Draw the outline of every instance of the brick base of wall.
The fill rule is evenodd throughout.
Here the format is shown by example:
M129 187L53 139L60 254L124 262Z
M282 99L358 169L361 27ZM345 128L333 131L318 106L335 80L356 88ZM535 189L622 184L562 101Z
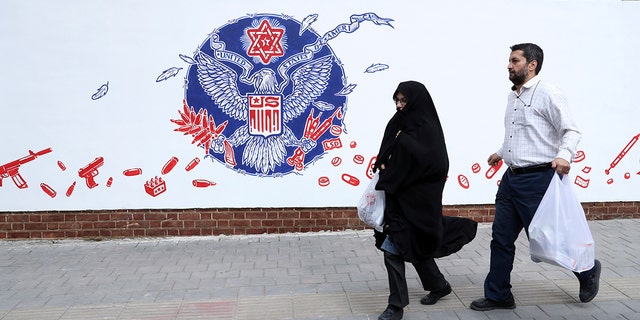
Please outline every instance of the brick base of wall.
M229 235L270 234L305 232L355 230L368 228L358 218L355 207L331 207L329 208L224 208L202 209L158 210L69 211L27 212L0 212L0 239L51 239L74 238L89 239L151 237ZM601 220L635 218L640 218L640 202L610 202L582 203L588 220ZM495 210L494 205L450 205L444 207L444 215L466 217L479 222L492 222Z

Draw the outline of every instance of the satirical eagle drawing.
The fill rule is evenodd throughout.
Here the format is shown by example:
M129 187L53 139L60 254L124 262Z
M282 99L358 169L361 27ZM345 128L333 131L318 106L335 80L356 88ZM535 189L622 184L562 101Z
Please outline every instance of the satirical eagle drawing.
M246 122L227 137L220 135L212 144L213 151L219 153L223 152L225 140L233 146L238 146L246 144L242 155L243 164L251 167L265 174L271 172L285 161L287 146L305 146L311 143L315 145L315 141L303 138L298 139L287 125L289 121L298 117L325 91L328 85L333 61L332 56L328 55L305 63L293 71L290 76L291 84L278 84L276 73L271 69L263 68L250 75L248 79L256 91L243 95L238 88L238 76L235 71L203 52L199 52L195 57L197 65L197 77L204 91L225 114L234 119ZM254 132L250 114L253 103L264 103L263 99L272 99L273 105L279 106L267 115L276 118L269 123L274 123L274 127Z
M281 176L291 173L300 173L309 165L322 158L326 153L343 147L341 136L346 130L344 119L347 108L347 97L357 85L348 82L341 62L328 43L339 36L357 31L363 22L371 22L376 25L391 26L392 19L379 17L372 12L351 15L348 22L339 24L321 36L311 26L318 15L308 15L301 23L288 15L252 14L230 21L222 27L213 29L191 57L180 53L179 58L190 65L185 78L185 93L180 118L170 120L180 127L173 130L194 137L191 143L203 147L207 156L240 173L261 176ZM369 73L386 69L379 64L369 68Z

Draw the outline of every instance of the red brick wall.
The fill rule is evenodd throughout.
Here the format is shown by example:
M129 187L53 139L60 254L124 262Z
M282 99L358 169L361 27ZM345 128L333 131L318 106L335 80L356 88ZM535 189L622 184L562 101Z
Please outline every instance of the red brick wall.
M77 238L90 239L179 236L240 235L272 233L338 231L349 229L363 229L367 227L358 219L355 207L334 207L332 208L224 208L202 209L156 210L67 211L33 212L0 212L0 239L46 239ZM602 220L632 218L640 218L640 200L631 202L612 202L582 203L588 220ZM486 205L451 205L444 208L444 215L467 217L479 222L493 222L494 205Z

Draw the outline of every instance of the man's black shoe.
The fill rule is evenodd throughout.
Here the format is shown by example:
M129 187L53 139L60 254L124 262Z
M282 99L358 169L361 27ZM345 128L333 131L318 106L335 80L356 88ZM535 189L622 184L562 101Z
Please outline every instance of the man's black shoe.
M434 304L440 299L451 293L452 291L450 284L447 281L446 286L436 291L432 291L421 299L420 303L424 305L432 305Z
M477 311L487 311L495 309L512 309L516 308L515 302L512 295L512 297L505 301L494 301L486 298L482 298L475 300L471 303L470 308Z
M403 308L397 307L392 305L388 305L386 309L384 311L378 318L378 320L398 320L402 319L403 315Z
M594 299L597 294L599 290L599 282L601 271L601 264L599 260L595 260L594 266L591 270L587 271L589 273L584 277L579 279L580 283L580 287L579 294L580 301L584 303L589 302Z

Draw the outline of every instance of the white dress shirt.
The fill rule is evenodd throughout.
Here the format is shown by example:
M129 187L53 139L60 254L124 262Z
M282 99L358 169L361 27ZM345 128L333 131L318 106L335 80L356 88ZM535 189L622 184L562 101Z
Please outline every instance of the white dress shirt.
M504 142L501 148L496 152L509 167L525 167L550 162L557 158L561 158L571 162L575 156L581 135L571 116L567 100L560 90L535 76L522 86L519 96L515 90L509 93L507 107L504 120L505 128Z

